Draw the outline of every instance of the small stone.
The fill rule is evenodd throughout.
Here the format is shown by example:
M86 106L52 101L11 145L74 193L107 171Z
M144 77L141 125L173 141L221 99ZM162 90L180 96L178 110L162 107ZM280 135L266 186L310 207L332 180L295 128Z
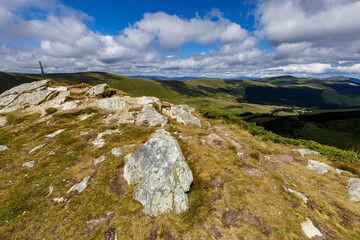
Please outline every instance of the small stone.
M49 187L49 192L47 196L49 196L53 193L54 187L52 186Z
M23 166L24 167L33 168L35 164L35 161L31 161L23 163L22 167Z
M304 202L305 203L307 203L308 199L304 194L296 191L290 188L286 188L284 185L284 189L288 192L292 193L300 197Z
M112 155L117 157L121 155L122 153L122 148L120 147L116 147L111 150Z
M90 113L92 114L82 116L80 119L80 121L83 121L90 117L94 115L94 113Z
M350 196L350 200L353 201L360 201L360 178L350 178L349 181L347 188Z
M0 152L5 151L10 149L5 145L0 145Z
M66 130L64 129L60 129L50 134L46 135L46 137L51 138L55 137L56 136Z
M106 159L106 158L104 155L94 160L93 164L96 165L105 161Z
M53 201L57 203L61 203L64 202L64 198L62 197L60 198L54 198Z
M105 140L102 138L106 135L117 133L122 134L122 132L117 129L113 130L109 129L103 132L98 134L96 139L92 141L93 145L97 148L103 147L105 144Z
M7 121L6 117L0 117L0 128L3 127L5 127L7 123Z
M322 237L322 233L315 227L310 219L306 218L308 220L306 221L301 223L301 226L303 231L308 238L312 239L312 238L317 236Z
M292 151L299 152L303 158L304 157L305 157L306 154L317 154L315 155L321 154L317 152L309 149L292 149Z
M42 148L47 144L42 144L38 146L29 151L29 155L30 154L41 148Z
M209 138L212 138L213 140L222 141L224 140L216 134L212 133L213 134L209 134Z
M71 187L67 193L69 193L74 190L77 190L79 194L80 193L86 189L88 185L88 183L87 183L90 178L90 176L86 176L88 177L84 177L81 182L80 182L76 184L72 187Z

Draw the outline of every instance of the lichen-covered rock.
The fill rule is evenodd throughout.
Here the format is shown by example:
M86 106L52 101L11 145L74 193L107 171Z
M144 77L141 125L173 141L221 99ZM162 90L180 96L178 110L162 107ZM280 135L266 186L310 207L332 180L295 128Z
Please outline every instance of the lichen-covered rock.
M146 105L152 103L156 103L161 110L162 105L159 98L155 97L152 97L144 96L142 97L137 98L137 104Z
M76 190L77 191L80 193L86 189L88 185L88 181L90 178L90 176L86 176L88 177L84 177L81 181L70 188L68 192L69 194L72 191Z
M71 101L69 102L65 102L62 107L63 112L64 111L71 110L77 108L80 103L79 101Z
M185 211L188 206L188 199L185 193L189 190L193 180L193 176L191 170L187 164L178 143L175 138L170 135L170 133L161 128L152 134L152 138L136 150L125 157L124 177L128 184L135 183L133 197L141 203L144 207L144 212L149 215L155 216L169 212L173 210L177 213Z
M177 122L181 123L185 125L192 124L194 124L200 127L201 129L201 123L199 119L190 113L194 110L190 107L186 105L181 105L175 106L177 105L171 105L171 107L168 113L171 118L175 118Z
M350 200L353 201L360 201L360 178L350 178L349 181L347 188L350 196Z
M309 239L313 239L312 238L317 236L322 237L322 233L315 227L310 219L306 218L308 220L306 221L301 223L301 226L304 233Z
M159 125L163 127L164 126L168 123L168 119L164 116L157 112L155 108L150 104L143 106L141 113L140 112L137 116L136 124L140 124L144 122L148 122L150 126L155 126Z
M30 93L25 93L18 96L9 106L19 106L34 105L38 105L51 98L55 96L58 92L50 90L41 90L43 91L38 91Z
M122 101L120 97L112 97L114 98L103 99L99 101L98 102L98 106L101 108L109 110L121 110L125 108L126 104L124 101Z
M95 159L93 164L96 165L105 161L106 159L107 158L103 155L101 156L100 157Z
M97 85L93 87L86 92L89 96L93 96L102 95L109 86L106 84L100 84L98 85Z
M122 153L122 148L120 147L116 147L111 150L111 154L116 157L120 156Z
M329 171L335 171L334 168L331 167L324 163L317 161L313 160L309 160L308 163L307 168L317 173L322 175L328 172Z
M46 84L51 80L40 80L42 81L37 81L29 83L25 83L12 88L2 93L0 96L5 96L11 94L18 93L18 94L22 93L26 91L30 91L38 89L40 89L46 86Z
M7 106L11 104L19 95L9 95L7 96L1 97L0 100L0 106Z

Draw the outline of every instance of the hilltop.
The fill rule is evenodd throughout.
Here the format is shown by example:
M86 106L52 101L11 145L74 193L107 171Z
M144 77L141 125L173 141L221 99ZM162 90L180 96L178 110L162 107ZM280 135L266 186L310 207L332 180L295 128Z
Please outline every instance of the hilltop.
M57 79L32 82L37 77L28 75L27 84L8 89L0 95L0 152L0 205L0 239L227 239L358 239L360 235L360 183L359 156L355 153L323 145L310 141L297 140L281 137L253 124L244 122L236 116L219 110L205 108L199 109L186 105L177 105L150 94L146 96L127 92L125 87L119 90L100 81L101 73L87 73L94 86L85 83L73 85L79 75L57 75ZM155 86L153 81L113 76L113 81L117 80L124 85L131 83L135 92L139 83L166 89L162 83ZM219 81L208 84L230 84ZM198 79L191 84L203 82ZM151 91L145 87L142 91Z

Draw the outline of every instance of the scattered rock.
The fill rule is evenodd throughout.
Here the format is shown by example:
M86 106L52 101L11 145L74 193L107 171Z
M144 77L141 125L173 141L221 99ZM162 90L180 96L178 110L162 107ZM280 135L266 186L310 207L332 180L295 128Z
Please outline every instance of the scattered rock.
M23 163L22 167L23 166L24 167L33 168L35 164L35 161L31 161Z
M98 226L105 225L109 225L113 217L114 213L113 211L110 211L105 214L96 218L86 221L85 226L85 233L90 233L94 231Z
M163 127L168 123L168 119L164 116L157 112L155 108L150 104L143 106L141 113L137 115L136 123L139 124L143 123L144 122L148 122L150 126L157 126L159 125Z
M237 221L238 217L238 213L233 209L229 209L231 210L224 212L222 218L222 222L225 228L230 228L232 226L238 226Z
M360 201L360 178L350 178L349 181L347 188L350 196L350 200L353 201Z
M0 152L7 150L9 150L9 148L5 145L0 145Z
M305 157L306 154L321 154L317 152L309 149L292 149L292 151L299 152L303 158L304 157Z
M120 147L116 147L112 149L111 152L113 156L117 157L121 155L122 153L122 148Z
M65 111L75 109L79 106L80 102L81 101L71 101L69 102L65 102L63 105L62 110Z
M149 215L156 216L173 210L177 213L185 211L188 206L188 198L185 192L189 191L193 178L191 170L187 164L178 143L175 138L170 135L170 133L161 128L152 134L152 138L136 150L125 157L124 177L128 184L137 183L134 188L133 198L141 203L144 207L144 212Z
M253 166L247 164L243 164L240 169L241 169L244 174L249 177L262 177L264 175L262 171L259 169Z
M223 139L216 134L212 133L213 134L209 134L209 138L219 141L223 141Z
M102 99L98 101L98 106L101 108L113 111L117 111L121 110L125 108L126 104L124 101L122 101L120 97L114 97L112 98Z
M153 97L144 96L142 97L137 98L137 104L145 105L153 103L156 103L158 106L160 110L162 106L162 105L159 98Z
M64 129L60 129L50 134L46 135L46 137L51 138L55 137L56 136L66 130Z
M209 234L215 239L217 240L222 238L222 236L223 236L215 226L212 226L209 230Z
M62 197L60 198L53 198L53 201L57 203L61 203L65 201L66 200Z
M79 194L80 193L86 189L88 185L88 181L90 178L90 176L86 176L88 177L85 177L78 183L71 187L67 193L69 193L74 190L77 190Z
M194 124L200 127L201 129L201 123L199 119L190 113L194 110L194 109L186 105L177 105L179 106L173 105L172 104L170 110L168 114L171 118L175 118L177 122L181 123L185 125L192 124Z
M104 234L104 240L118 240L116 233L116 229L113 227L111 228L109 228Z
M106 158L103 154L102 156L94 160L93 164L96 165L105 161L106 159Z
M10 96L1 97L0 100L0 106L7 106L11 104L18 96L19 95L8 95Z
M49 197L53 192L54 188L53 186L50 186L48 190L49 192L47 196Z
M98 85L97 85L91 88L86 92L89 96L93 96L102 95L109 86L106 84L100 84Z
M115 133L123 134L122 133L122 132L117 129L113 130L109 129L103 132L98 134L96 139L92 141L93 145L97 148L103 147L105 144L105 140L103 139L105 135L109 135Z
M216 187L223 189L224 188L224 184L223 183L220 176L217 176L212 182L213 188L217 188Z
M179 134L179 138L182 140L186 142L189 141L193 140L192 136L185 136L181 134Z
M90 117L94 115L94 113L90 113L92 114L86 114L88 115L81 116L80 121L83 121Z
M324 163L317 161L313 160L309 160L308 163L307 168L317 173L322 175L328 172L329 171L335 171L334 168L331 167Z
M0 97L3 96L5 96L11 94L18 93L18 94L22 93L26 91L30 91L38 89L45 87L45 85L51 80L40 80L42 81L37 81L29 83L25 83L12 88L6 91L1 94L0 93Z
M292 193L298 196L303 200L305 204L308 202L308 198L302 193L296 191L290 188L286 188L284 185L284 189L288 192Z
M47 144L42 144L38 146L29 151L29 155L30 154L41 148L42 148Z
M322 237L322 233L315 227L310 219L306 218L308 220L306 221L301 223L301 226L304 233L308 238L312 239L312 238L317 236Z

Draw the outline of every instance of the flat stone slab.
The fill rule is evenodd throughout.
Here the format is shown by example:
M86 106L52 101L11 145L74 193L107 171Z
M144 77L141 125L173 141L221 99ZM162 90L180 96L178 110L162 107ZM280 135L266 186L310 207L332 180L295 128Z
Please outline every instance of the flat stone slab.
M308 163L307 168L317 173L322 175L328 172L329 171L335 171L335 169L324 163L317 161L313 160L309 160Z
M0 97L3 96L11 94L18 93L18 94L22 93L26 91L30 91L38 89L46 86L46 84L51 80L40 80L42 81L37 81L29 83L25 83L12 88L6 91L1 94L0 93Z
M7 106L11 104L19 95L15 94L16 95L11 95L5 96L0 98L0 106Z
M288 188L284 187L284 189L288 192L292 193L296 195L302 199L304 203L307 203L308 199L304 194L290 188Z
M125 156L124 177L128 184L135 183L133 195L133 198L141 203L144 207L144 212L151 216L155 216L169 212L174 210L177 214L184 211L188 208L188 198L185 192L189 191L193 178L191 170L187 164L178 143L175 138L170 135L170 133L161 128L152 134L152 138L133 152Z
M46 135L46 137L51 138L55 137L56 136L66 130L64 129L60 129L50 134Z
M70 193L71 191L75 191L75 190L79 192L77 193L80 193L86 189L88 185L88 181L90 178L90 176L86 176L88 177L85 177L78 183L71 187L67 193Z
M9 106L17 106L34 105L38 105L45 101L51 94L55 93L55 91L49 90L42 90L44 91L40 91L29 93L25 93L18 96Z
M104 156L100 156L100 157L95 159L93 163L95 165L96 165L105 161L106 159L107 158L103 155Z
M103 99L98 101L98 107L109 110L121 110L125 108L126 104L124 101L122 101L120 97L112 97L114 98Z
M347 188L350 196L350 200L353 201L360 201L360 178L350 178L349 181Z
M42 144L38 146L29 151L29 155L30 154L38 150L39 149L43 148L46 144Z

